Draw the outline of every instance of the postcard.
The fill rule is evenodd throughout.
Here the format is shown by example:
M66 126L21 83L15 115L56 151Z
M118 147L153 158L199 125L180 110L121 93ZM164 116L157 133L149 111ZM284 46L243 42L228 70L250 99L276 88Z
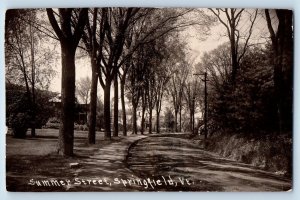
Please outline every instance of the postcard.
M94 8L68 8L10 9L6 11L5 26L5 76L6 110L6 190L12 192L87 192L186 191L209 192L283 192L292 191L293 165L293 72L294 24L293 11L285 9L198 8L104 7Z

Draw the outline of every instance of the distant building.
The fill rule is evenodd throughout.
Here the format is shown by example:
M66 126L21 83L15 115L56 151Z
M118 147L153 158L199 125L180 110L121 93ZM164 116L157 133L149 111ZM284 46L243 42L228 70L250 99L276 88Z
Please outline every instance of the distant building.
M78 124L86 124L88 120L89 106L89 104L84 104L76 103L75 106L74 114L75 114L74 122ZM56 118L60 119L61 107L61 99L60 95L58 95L49 100L49 104L50 102L53 106L55 111L54 110L55 116Z

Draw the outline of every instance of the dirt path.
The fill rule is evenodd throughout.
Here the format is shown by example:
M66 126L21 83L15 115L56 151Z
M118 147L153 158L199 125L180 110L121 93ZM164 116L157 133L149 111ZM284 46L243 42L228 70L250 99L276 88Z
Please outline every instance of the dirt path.
M150 178L153 180L161 180L164 184L155 186L155 190L180 191L287 191L291 189L291 180L270 173L253 167L249 165L222 158L215 154L203 150L199 146L188 139L184 138L184 135L176 134L171 135L165 135L145 138L140 140L131 146L127 160L128 167L138 176L144 178ZM173 185L169 184L170 180Z
M142 135L133 135L131 136L123 137L116 142L101 148L97 151L91 156L83 157L80 162L80 167L75 171L74 176L76 178L71 186L66 188L71 191L136 191L143 190L142 185L135 184L129 183L129 180L134 180L139 179L131 170L127 168L124 162L129 149L130 145L135 142L146 137Z

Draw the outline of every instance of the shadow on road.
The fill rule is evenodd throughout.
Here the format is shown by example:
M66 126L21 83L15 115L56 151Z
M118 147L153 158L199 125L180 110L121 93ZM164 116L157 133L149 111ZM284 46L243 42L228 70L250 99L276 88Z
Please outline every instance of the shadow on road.
M139 141L132 145L127 156L127 164L130 169L134 171L137 176L144 177L152 177L170 176L175 178L184 177L191 180L195 183L187 187L178 188L182 191L286 191L291 189L291 180L279 176L262 170L249 165L240 163L227 159L222 158L216 154L203 150L199 145L194 143L184 134L165 134L146 138ZM163 190L179 190L177 188L160 188Z

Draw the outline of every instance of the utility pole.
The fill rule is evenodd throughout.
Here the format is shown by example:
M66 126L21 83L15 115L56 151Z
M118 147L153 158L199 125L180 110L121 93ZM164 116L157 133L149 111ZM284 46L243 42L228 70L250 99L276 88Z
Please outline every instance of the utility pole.
M208 82L207 76L207 72L203 72L205 73L199 73L193 74L198 76L200 76L198 75L205 76L203 77L205 78L200 80L204 81L204 134L205 140L207 139L208 131L207 126L207 122L208 116L207 118L208 113L208 109L207 96L208 96L207 91L207 80Z

